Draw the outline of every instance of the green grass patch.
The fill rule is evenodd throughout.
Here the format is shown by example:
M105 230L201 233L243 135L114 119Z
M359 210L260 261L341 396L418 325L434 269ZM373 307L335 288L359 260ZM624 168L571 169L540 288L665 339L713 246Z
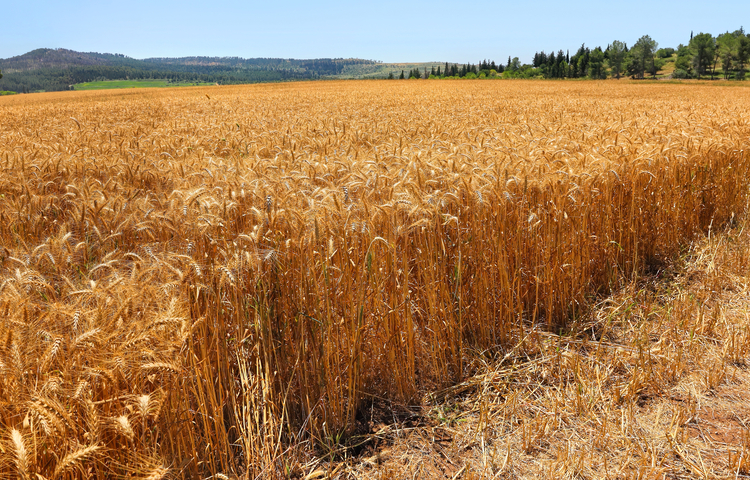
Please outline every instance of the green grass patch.
M0 96L10 95L14 95L18 93L17 92L11 91L0 91Z
M74 90L99 90L112 89L135 88L159 88L185 86L202 86L213 85L212 83L196 82L170 82L165 79L150 79L146 80L115 80L88 82L73 85Z

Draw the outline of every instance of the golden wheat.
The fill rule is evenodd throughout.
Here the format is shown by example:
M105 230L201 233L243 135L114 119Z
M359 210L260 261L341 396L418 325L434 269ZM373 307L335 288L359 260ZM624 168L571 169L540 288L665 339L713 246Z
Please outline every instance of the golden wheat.
M307 444L334 449L362 423L363 406L378 398L408 403L435 389L461 384L478 369L470 351L502 356L533 355L533 332L580 332L592 304L642 273L656 272L700 233L731 223L746 212L750 163L750 96L745 88L600 83L508 82L334 82L221 88L154 91L88 92L9 97L0 100L0 367L0 423L16 446L5 454L0 475L139 476L286 475L284 463ZM549 425L527 425L523 450L527 452ZM48 438L46 449L26 449L25 438ZM624 398L641 389L633 381L621 388ZM576 359L563 360L575 372Z

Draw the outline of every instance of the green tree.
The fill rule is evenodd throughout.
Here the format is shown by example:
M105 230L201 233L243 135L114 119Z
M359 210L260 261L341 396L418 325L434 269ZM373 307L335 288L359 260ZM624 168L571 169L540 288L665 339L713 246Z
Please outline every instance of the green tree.
M570 61L569 61L571 68L570 76L574 78L587 76L587 74L590 51L583 43L574 56L570 58Z
M663 58L655 57L653 60L649 73L651 73L653 77L656 77L656 74L663 68L667 61Z
M558 74L557 78L565 78L568 76L569 72L569 66L564 57L560 62L558 68Z
M692 76L692 55L691 50L687 46L680 44L677 50L677 58L675 62L675 72L672 76L676 78L684 75L684 78Z
M737 55L735 61L735 66L737 70L736 79L741 80L745 78L745 67L750 59L750 38L744 35L738 37L737 42Z
M588 70L588 74L590 78L595 79L603 79L607 77L606 70L604 64L605 57L604 53L600 47L596 47L595 49L591 51L589 55Z
M401 80L405 79L404 70L402 70L400 75L399 79L403 79Z
M612 75L619 79L621 73L624 69L627 50L625 45L622 41L614 40L609 48L609 63L612 70Z
M655 68L654 65L654 57L658 43L652 39L647 35L643 35L630 50L630 72L633 77L643 79L646 72L653 72Z
M707 72L713 61L716 48L715 40L711 34L707 33L700 33L692 38L690 42L689 47L693 55L693 59L692 63L697 77L699 77Z
M675 49L673 48L662 48L658 50L657 49L656 55L658 58L662 58L666 59L670 57L675 53Z
M716 55L720 58L723 76L725 80L729 79L734 61L737 53L738 37L731 33L727 32L720 35L716 38L717 51Z
M392 71L390 72L389 73L387 79L391 80L394 79L394 75Z

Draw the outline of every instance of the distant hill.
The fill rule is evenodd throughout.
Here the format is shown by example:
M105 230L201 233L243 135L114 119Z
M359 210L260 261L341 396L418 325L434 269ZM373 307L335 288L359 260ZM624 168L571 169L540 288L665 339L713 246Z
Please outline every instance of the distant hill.
M382 62L353 58L291 59L269 58L209 57L160 58L136 59L120 54L89 52L78 52L66 49L53 49L41 48L22 55L0 60L0 70L3 74L0 84L0 90L22 92L71 90L73 84L105 80L165 79L177 82L206 82L226 84L272 82L324 78L360 78L364 76L356 72L376 72L385 78L389 71Z
M4 74L16 73L44 69L60 69L81 66L138 66L144 62L119 54L104 54L92 52L78 52L66 49L52 49L42 48L34 50L22 55L0 60L0 67Z

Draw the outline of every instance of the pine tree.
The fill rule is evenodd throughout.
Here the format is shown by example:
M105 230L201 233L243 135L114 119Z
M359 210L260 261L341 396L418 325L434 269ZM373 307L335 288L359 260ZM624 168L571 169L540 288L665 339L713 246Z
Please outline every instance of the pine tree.
M403 79L401 80L405 79L404 70L402 70L400 75L399 79Z

